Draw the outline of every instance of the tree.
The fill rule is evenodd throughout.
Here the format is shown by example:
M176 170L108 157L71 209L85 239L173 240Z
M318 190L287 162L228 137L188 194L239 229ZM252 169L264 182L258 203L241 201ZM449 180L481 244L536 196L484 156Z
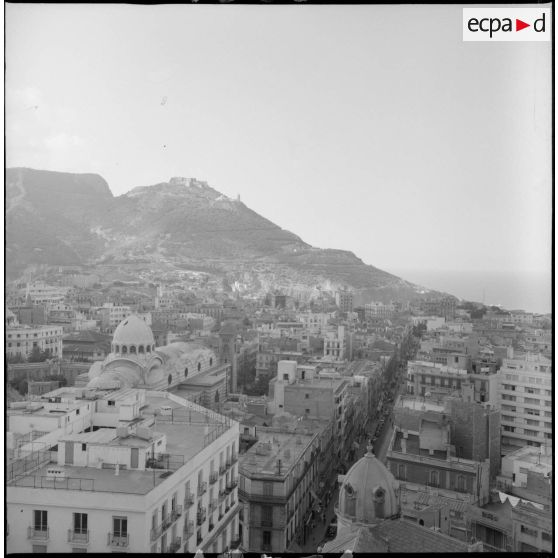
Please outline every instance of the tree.
M46 351L41 351L38 346L34 346L31 352L28 357L27 361L31 363L35 363L42 362L46 361L50 356L50 354Z
M10 364L16 364L25 363L26 359L19 353L7 357L7 362Z

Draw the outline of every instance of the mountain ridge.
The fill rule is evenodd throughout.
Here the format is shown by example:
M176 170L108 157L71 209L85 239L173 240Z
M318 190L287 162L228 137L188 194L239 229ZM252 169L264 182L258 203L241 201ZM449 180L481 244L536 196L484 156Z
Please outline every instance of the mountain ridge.
M274 274L279 288L314 288L328 284L334 288L350 288L361 294L362 300L410 299L422 296L424 289L371 265L366 264L351 251L316 248L252 210L238 199L232 199L197 178L172 177L169 181L147 186L138 186L119 196L114 196L107 182L97 173L67 173L18 167L6 169L6 271L15 276L31 264L55 265L139 261L155 262L164 261L174 265L205 265L208 261L221 273L234 278L240 274L250 285L272 284ZM250 279L251 268L258 265L262 268Z

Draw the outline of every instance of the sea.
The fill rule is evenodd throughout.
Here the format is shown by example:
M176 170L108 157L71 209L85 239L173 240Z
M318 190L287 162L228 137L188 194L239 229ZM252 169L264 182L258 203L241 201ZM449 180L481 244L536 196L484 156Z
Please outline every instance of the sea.
M482 302L487 305L501 306L508 310L523 310L534 313L547 314L552 312L552 280L550 267L547 273L533 272L478 271L414 270L397 270L392 272L404 279L430 289L446 292L464 300Z

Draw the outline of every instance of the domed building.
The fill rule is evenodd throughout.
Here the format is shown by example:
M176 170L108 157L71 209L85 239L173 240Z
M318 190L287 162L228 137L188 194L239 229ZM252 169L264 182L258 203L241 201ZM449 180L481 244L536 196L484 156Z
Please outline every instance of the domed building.
M400 488L399 483L385 466L373 455L372 446L368 446L368 451L360 460L356 462L342 479L336 511L338 523L338 531L335 539L327 543L320 549L320 553L359 552L403 553L408 552L463 552L482 549L478 547L473 548L465 543L407 520L400 518Z
M131 314L121 322L115 330L111 344L111 351L104 361L94 363L87 374L87 387L112 389L121 388L167 389L176 386L185 380L204 373L218 364L218 359L213 351L199 343L189 342L177 342L156 348L153 334L149 326L141 318Z
M355 527L362 525L370 526L391 517L397 516L400 511L400 496L399 483L392 474L375 456L372 452L372 448L370 445L366 454L352 466L344 477L340 488L337 513L338 519L338 533L353 531Z

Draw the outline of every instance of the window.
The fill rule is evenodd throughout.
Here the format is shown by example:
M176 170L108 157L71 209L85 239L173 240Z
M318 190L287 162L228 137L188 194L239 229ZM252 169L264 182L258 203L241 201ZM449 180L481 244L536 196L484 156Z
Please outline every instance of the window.
M515 432L515 427L510 426L506 425L503 425L503 430L507 432Z
M47 546L45 545L32 545L32 552L35 553L40 553L42 554L47 553Z
M81 445L81 449L82 451L86 451L87 447L87 444L86 443L82 443Z
M540 403L539 399L525 397L524 399L524 403L526 404L539 405Z
M538 436L538 432L534 430L526 429L523 430L524 435L528 435L531 436L536 437Z
M201 364L202 363L198 362L197 367L198 372L201 371Z
M271 482L264 482L263 485L263 494L267 496L269 496L273 495L273 483Z
M552 541L552 538L550 534L546 532L542 531L542 540L545 541Z
M48 528L48 524L47 520L48 518L46 510L34 510L34 531L46 531Z
M115 406L115 401L111 400L108 401L108 406Z
M118 537L126 537L128 533L127 532L127 517L117 517L113 516L113 534Z
M271 532L269 531L263 531L262 534L262 542L264 546L269 547L271 544Z
M538 531L525 526L526 525L521 525L521 533L534 537L537 537L538 533Z
M526 424L530 426L539 426L539 421L535 420L526 419Z
M261 514L262 524L271 525L272 523L272 513L273 511L272 506L262 506L261 509Z
M307 392L305 395L305 399L309 399L309 395Z
M73 529L76 534L83 534L83 535L87 534L87 525L88 515L85 513L73 513Z
M437 487L439 486L439 475L438 471L431 471L429 476L429 480L430 486Z

